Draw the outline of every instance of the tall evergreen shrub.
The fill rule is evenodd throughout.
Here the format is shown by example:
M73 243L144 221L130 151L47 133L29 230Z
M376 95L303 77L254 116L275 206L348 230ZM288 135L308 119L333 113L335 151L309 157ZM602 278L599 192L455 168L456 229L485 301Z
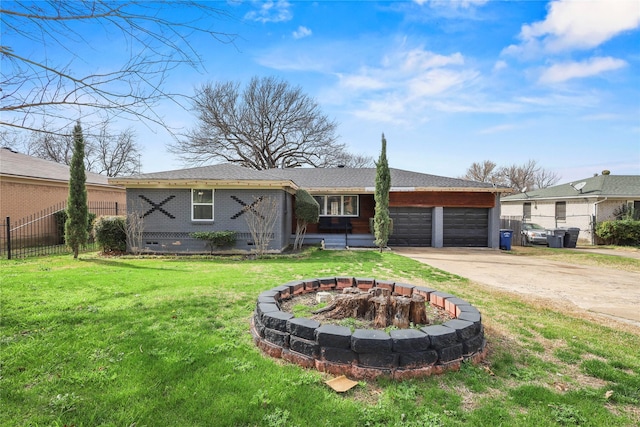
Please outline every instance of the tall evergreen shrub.
M85 245L88 238L88 212L86 184L86 174L84 164L84 154L85 146L81 126L78 122L74 127L73 132L74 145L70 168L69 193L67 208L67 219L65 223L65 242L72 249L74 256L77 260L80 246Z
M380 155L376 165L376 176L374 200L375 200L374 227L375 243L381 250L387 245L390 233L390 225L391 223L389 211L389 194L391 183L390 171L386 155L386 139L382 133L382 146Z

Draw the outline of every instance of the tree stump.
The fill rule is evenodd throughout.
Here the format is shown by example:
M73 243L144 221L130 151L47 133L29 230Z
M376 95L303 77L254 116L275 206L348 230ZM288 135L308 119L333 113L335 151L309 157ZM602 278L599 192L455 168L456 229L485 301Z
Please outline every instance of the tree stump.
M327 318L335 319L352 318L358 318L373 322L375 328L385 328L392 325L401 329L407 329L412 324L430 324L426 314L425 297L416 294L411 297L399 296L392 296L388 289L374 288L366 292L361 291L356 288L345 288L342 295L337 296L331 305L314 311L314 314L325 313Z
M417 294L413 294L410 303L410 312L409 317L411 322L415 325L419 324L423 324L427 325L431 323L430 322L426 314L425 299L423 296Z
M381 288L373 287L375 288L371 288L368 292L374 297L378 297L382 296L387 298L391 296L391 292L389 289Z
M388 326L389 297L381 295L370 299L373 306L374 318L374 326L377 328L384 328Z
M355 294L349 293L347 294L338 296L332 305L334 306L327 315L327 317L335 319L364 317L367 312L368 306L369 295L365 293Z
M392 321L392 325L400 329L404 329L408 328L410 323L409 318L410 305L411 301L409 298L403 297L394 297L392 300L392 306L393 314Z

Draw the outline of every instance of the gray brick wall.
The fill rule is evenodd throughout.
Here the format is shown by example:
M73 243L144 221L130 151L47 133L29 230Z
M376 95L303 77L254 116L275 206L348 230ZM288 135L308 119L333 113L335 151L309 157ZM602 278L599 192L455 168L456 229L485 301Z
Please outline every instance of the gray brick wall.
M129 214L135 211L144 216L144 226L143 245L145 251L173 253L207 253L208 249L204 241L190 237L188 233L200 231L216 231L231 230L239 233L235 249L252 250L250 233L244 213L240 214L244 205L251 205L259 196L276 198L279 207L278 218L274 227L274 238L270 243L269 250L282 250L288 245L291 233L292 197L283 190L250 190L214 189L214 221L191 221L191 189L145 189L129 188L127 192L127 205Z

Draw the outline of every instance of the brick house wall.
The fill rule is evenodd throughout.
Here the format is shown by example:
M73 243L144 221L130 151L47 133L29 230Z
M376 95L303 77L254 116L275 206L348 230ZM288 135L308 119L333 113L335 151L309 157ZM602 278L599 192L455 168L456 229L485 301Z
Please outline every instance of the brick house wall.
M68 199L68 182L11 177L3 177L0 181L0 217L3 221L8 216L14 221L36 214L53 206L60 204ZM123 214L126 201L125 189L119 186L87 184L87 194L89 202L116 202L123 207Z

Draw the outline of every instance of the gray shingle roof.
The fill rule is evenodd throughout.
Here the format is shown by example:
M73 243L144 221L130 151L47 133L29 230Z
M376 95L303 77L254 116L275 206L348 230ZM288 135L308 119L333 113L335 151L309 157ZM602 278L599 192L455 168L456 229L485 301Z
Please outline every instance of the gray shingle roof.
M195 180L218 181L284 181L291 182L299 187L315 191L349 189L353 191L372 192L375 186L376 168L302 168L274 169L259 171L232 164L219 164L215 165L145 174L123 178L112 179L111 182L134 186L136 182L155 182L159 184L163 181L184 181ZM411 189L453 189L458 191L465 190L505 191L505 188L494 188L491 184L401 170L391 168L391 186L396 188Z
M142 174L123 178L127 180L225 180L247 180L251 181L272 180L280 180L281 178L269 175L266 171L259 171L228 163L183 169Z
M623 197L636 198L640 197L640 175L601 175L589 178L534 191L503 197L501 201L516 201L536 199L584 197ZM586 184L579 190L574 189L571 184L576 187L583 182Z
M306 189L320 189L325 188L329 189L352 188L370 188L375 186L376 168L291 168L289 169L274 169L267 171L271 174L292 180L299 186ZM490 189L494 188L491 184L469 181L391 168L391 187L414 188L454 188L459 189L463 188L476 189L485 188Z
M0 174L4 176L38 179L63 182L68 182L70 176L69 167L65 165L15 152L6 148L0 148ZM98 174L86 172L86 184L109 185L108 177Z

